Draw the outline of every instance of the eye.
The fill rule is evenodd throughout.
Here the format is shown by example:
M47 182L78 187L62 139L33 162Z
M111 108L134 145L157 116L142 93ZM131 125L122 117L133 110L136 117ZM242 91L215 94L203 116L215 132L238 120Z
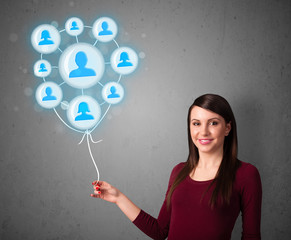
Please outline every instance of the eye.
M218 122L216 121L212 121L208 124L211 125L218 125Z
M199 126L201 124L198 122L193 122L193 126Z

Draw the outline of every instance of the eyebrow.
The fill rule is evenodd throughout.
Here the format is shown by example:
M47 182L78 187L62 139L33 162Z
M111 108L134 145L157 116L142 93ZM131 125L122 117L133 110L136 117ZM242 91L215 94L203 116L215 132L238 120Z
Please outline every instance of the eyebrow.
M218 118L211 118L206 121L215 120L213 119L218 120L220 121L220 119ZM197 119L193 118L195 119L191 119L191 121L199 121L201 120Z

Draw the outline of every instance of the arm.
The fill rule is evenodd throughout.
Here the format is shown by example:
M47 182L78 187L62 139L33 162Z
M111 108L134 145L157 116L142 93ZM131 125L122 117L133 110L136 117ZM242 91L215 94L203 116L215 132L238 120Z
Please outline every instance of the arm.
M147 213L142 210L135 220L133 222L138 228L146 234L153 239L158 240L162 240L167 238L169 230L170 218L171 215L169 210L166 209L166 201L164 201L164 203L160 211L159 215L157 219L153 217Z
M135 205L135 204L122 193L117 189L109 184L103 181L98 182L96 181L92 183L94 188L94 194L91 194L91 196L97 198L101 198L107 201L115 203L134 224L142 231L149 236L154 239L165 239L168 235L171 216L171 206L168 210L166 204L166 198L163 204L157 219L148 214ZM179 163L173 170L171 174L166 195L166 196L176 176L181 169L185 163Z
M154 239L165 239L168 234L168 226L169 220L168 212L166 209L166 202L164 202L163 206L160 212L158 219L154 218L148 214L143 211L138 207L125 195L116 188L108 183L103 181L98 181L93 182L94 194L90 195L95 198L100 198L109 202L115 203L128 218L142 231L149 236Z
M130 220L130 221L134 221L139 214L141 210L139 207L138 207L128 198L121 192L119 190L108 183L103 181L99 181L97 185L97 181L95 181L94 183L93 181L94 194L91 194L92 197L98 198L102 198L102 199L116 204L121 210Z
M141 210L140 208L135 205L132 201L123 194L121 193L117 200L116 204L121 210L132 222L136 219L139 214Z
M242 217L243 229L242 236L242 240L252 239L261 240L260 232L261 212L262 192L262 188L260 176L258 170L254 166L250 165L246 174L246 179L243 184L242 189L242 200L241 205Z
M154 239L166 239L168 235L169 231L171 216L171 203L169 209L167 209L167 196L170 189L178 173L180 172L184 165L184 163L179 163L181 164L176 165L172 171L170 177L168 185L168 187L163 204L160 210L159 215L157 219L146 213L142 210L135 220L133 222L137 227L150 237Z

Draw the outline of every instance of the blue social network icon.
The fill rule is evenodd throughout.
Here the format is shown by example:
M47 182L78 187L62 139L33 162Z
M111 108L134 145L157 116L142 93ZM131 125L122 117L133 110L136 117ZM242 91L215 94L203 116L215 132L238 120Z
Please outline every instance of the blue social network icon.
M113 19L106 17L102 17L96 20L92 27L88 26L84 26L83 21L75 16L66 20L65 29L59 30L51 24L42 24L35 28L31 35L31 43L35 50L41 54L40 59L34 65L34 75L45 81L37 87L35 94L36 100L41 107L48 109L53 109L56 114L63 123L71 129L84 134L81 143L86 135L89 151L97 172L97 178L99 182L99 172L91 152L89 136L92 142L97 143L92 140L91 132L95 129L104 118L112 104L118 104L124 97L124 90L120 82L122 75L131 73L136 69L138 62L137 55L131 48L125 47L120 48L115 38L118 31L117 25ZM64 100L62 103L63 93L61 87L65 83L80 90L74 91L82 94L69 101ZM103 85L106 79L102 79L105 69L105 64L110 64L114 71L119 74L119 79ZM79 36L85 28L92 33L96 40L94 44L79 42ZM54 65L47 61L43 55L52 53L59 50L60 56L58 66ZM104 101L100 105L95 98L96 96L95 88L89 91L87 96L84 92L88 89L98 84L102 87L102 97ZM105 43L110 41L117 47L111 55L106 54L112 52L107 48L103 48L101 52L98 48L97 42ZM53 68L54 73L59 72L63 82L56 82L47 81L46 77L50 75ZM73 37L76 42L68 46L67 37L64 44L60 45L61 35L59 35L64 32ZM71 126L63 119L56 108L59 106L67 113L67 118ZM110 56L110 62L104 62L103 53L107 59ZM107 109L100 106L108 102ZM55 73L50 77L55 78ZM100 113L104 110L103 115ZM88 96L92 94L94 97Z
M110 88L110 92L112 92L106 97L111 98L118 98L121 96L115 92L117 91L115 86L111 86Z
M138 65L138 57L135 51L132 49L128 47L120 47L113 51L113 52L110 59L111 66L115 72L124 75L126 75L131 73L134 72Z
M108 26L109 27L107 22L106 21L102 22L101 28L102 26L102 31L100 31L98 35L101 36L108 35L112 35L113 34L112 31L108 30Z
M120 102L121 102L124 97L124 90L121 84L116 82L109 82L103 86L102 93L102 97L104 101L110 104L116 104Z
M129 57L127 52L122 52L120 55L120 60L118 61L122 61L116 66L119 67L125 67L132 66L134 65L130 62Z
M58 106L62 100L63 95L62 90L59 85L58 86L55 82L45 81L37 87L35 97L40 106L44 107L42 108L50 109L54 108Z
M46 95L47 96L43 97L42 101L47 101L56 100L57 98L56 97L52 95L52 88L50 87L46 87L45 91Z
M112 41L116 37L118 30L118 29L117 25L113 19L106 17L101 17L95 21L93 25L92 32L95 38L99 41L104 42L108 42Z
M47 71L46 67L44 63L41 63L39 69L40 67L39 72L47 72L48 70Z
M71 25L70 31L71 30L79 30L79 28L76 21L73 21Z
M59 62L59 71L61 76L66 83L72 87L80 89L86 89L91 87L98 83L102 77L104 73L105 67L104 59L102 53L95 47L89 44L85 43L77 43L70 46L62 52Z
M95 126L98 122L101 117L101 109L99 104L95 99L90 96L86 95L82 95L75 97L69 104L69 106L67 110L67 116L69 121L73 126L83 130L89 129Z
M75 57L75 63L77 64L78 68L74 70L71 71L69 75L69 78L84 77L92 76L96 76L96 74L94 70L86 67L88 60L86 54L83 52L81 51L77 53Z
M91 114L87 114L87 112L90 112L88 104L85 102L81 102L78 107L78 113L82 113L76 117L75 120L75 121L90 120L94 119L94 118Z
M43 30L41 34L41 39L42 39L39 43L38 45L49 45L54 44L54 41L50 40L51 38L50 34L48 30Z

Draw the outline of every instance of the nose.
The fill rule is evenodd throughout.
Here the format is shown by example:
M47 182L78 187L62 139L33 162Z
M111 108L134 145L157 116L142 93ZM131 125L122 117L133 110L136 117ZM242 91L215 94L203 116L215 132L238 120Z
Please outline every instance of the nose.
M209 134L208 124L205 124L201 126L201 132L200 132L202 136L208 136Z

